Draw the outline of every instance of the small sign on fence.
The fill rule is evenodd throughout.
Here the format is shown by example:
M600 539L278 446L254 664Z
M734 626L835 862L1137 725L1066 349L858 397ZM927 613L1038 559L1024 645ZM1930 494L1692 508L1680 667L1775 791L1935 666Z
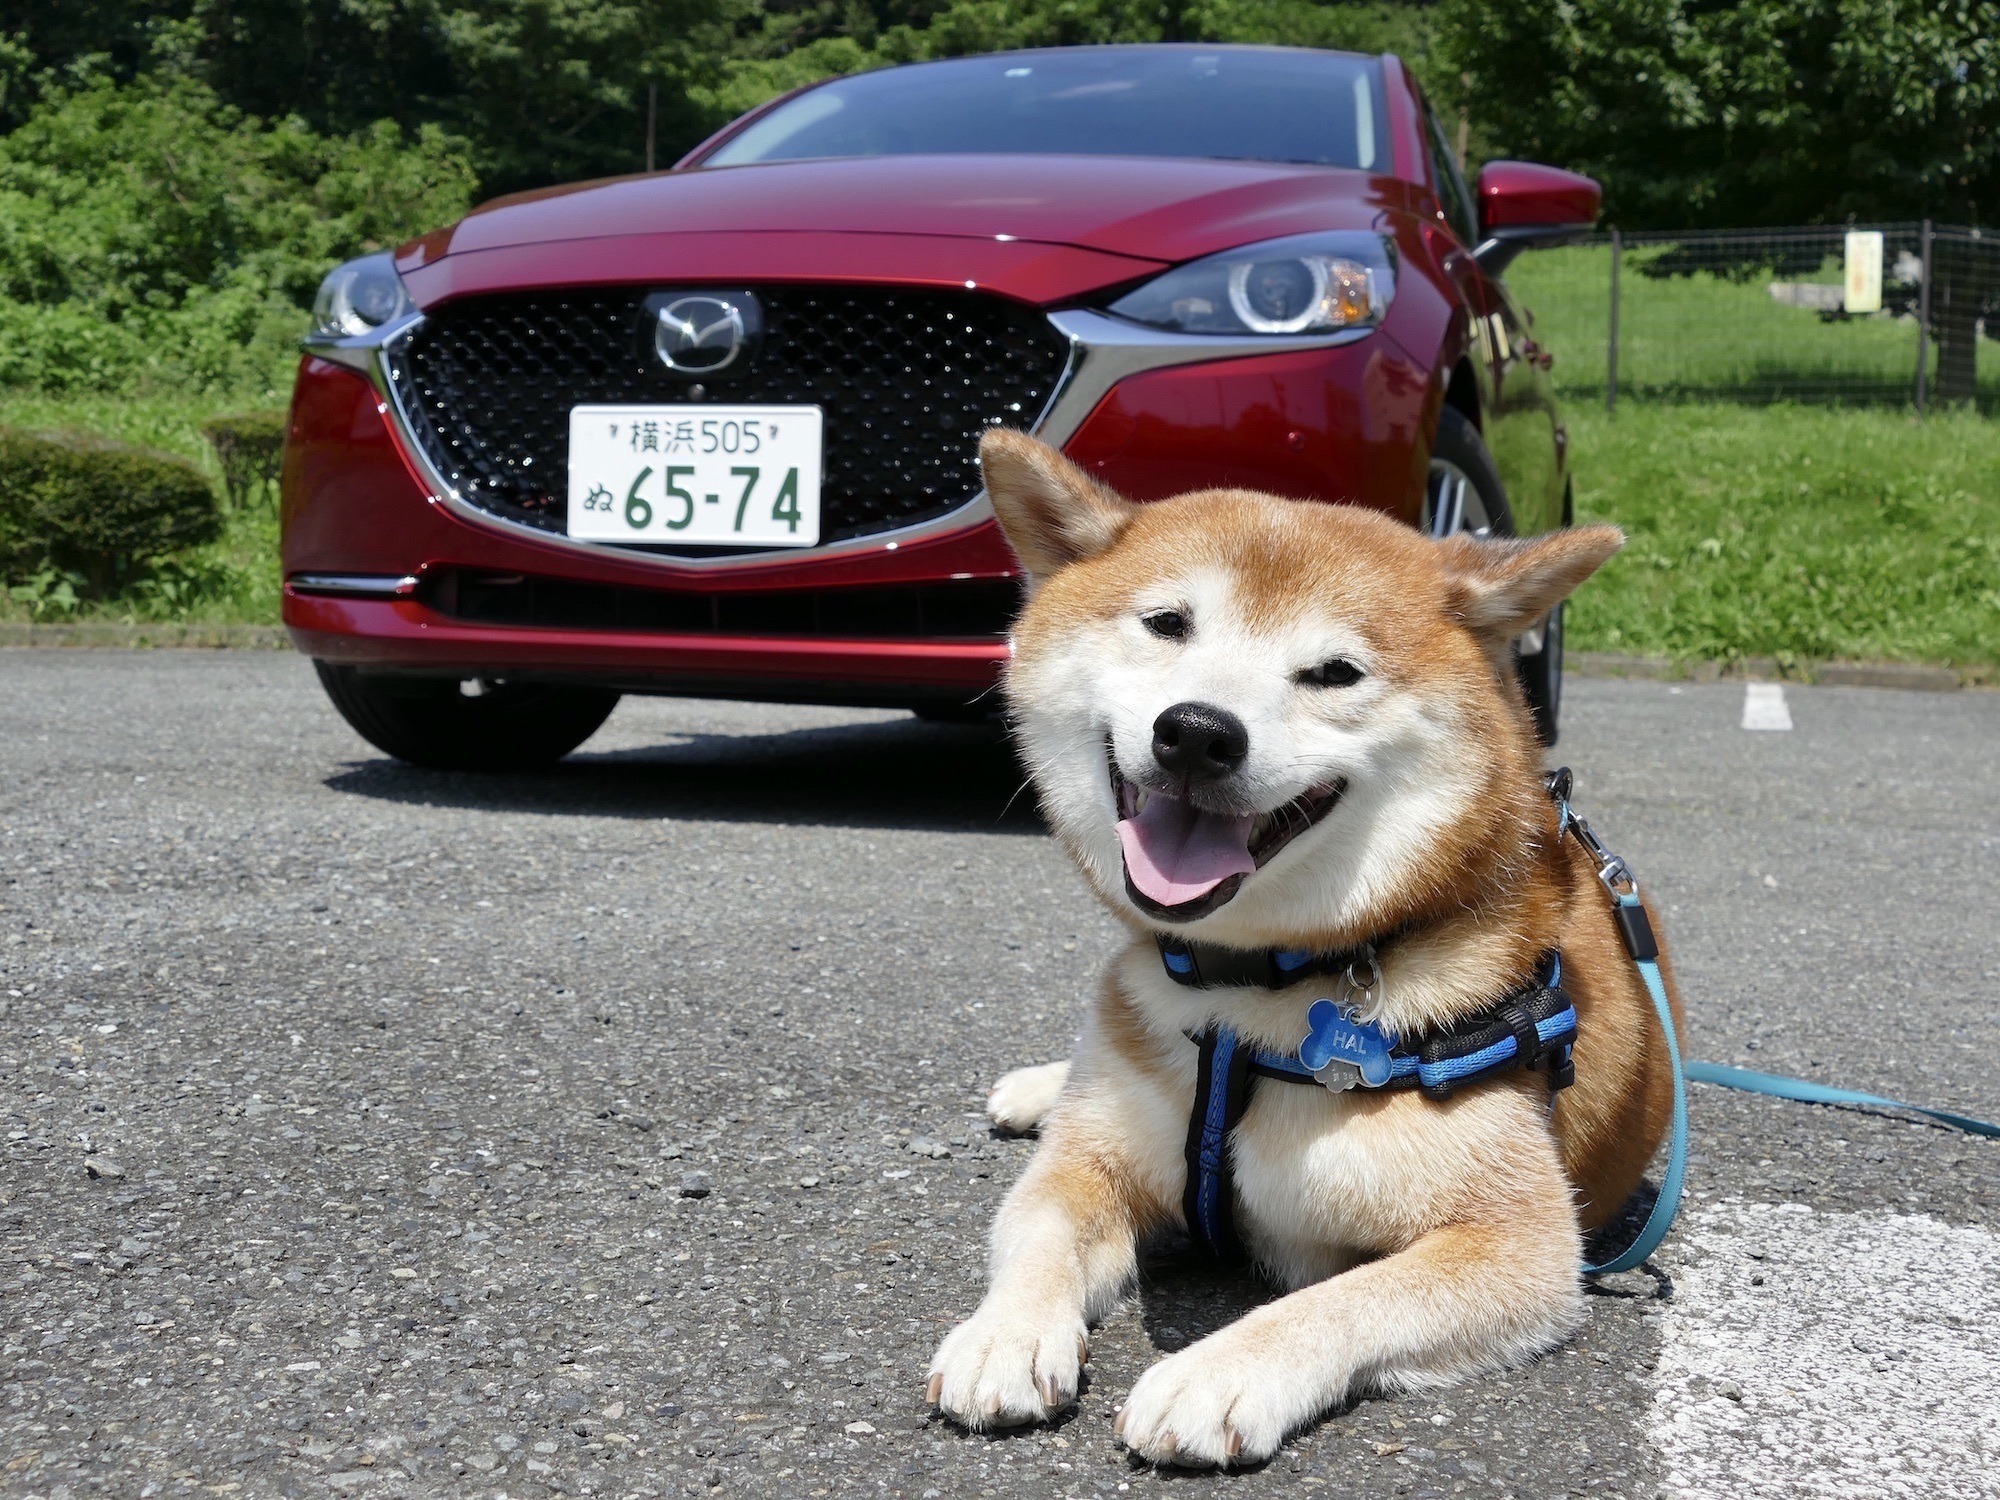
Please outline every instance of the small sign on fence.
M1884 236L1881 231L1851 231L1845 235L1845 271L1844 310L1849 314L1877 313L1882 309L1882 287Z

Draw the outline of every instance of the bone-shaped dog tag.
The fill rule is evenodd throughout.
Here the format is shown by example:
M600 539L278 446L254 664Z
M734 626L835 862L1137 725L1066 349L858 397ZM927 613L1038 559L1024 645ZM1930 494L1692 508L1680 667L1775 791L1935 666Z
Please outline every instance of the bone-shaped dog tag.
M1299 1060L1327 1088L1340 1092L1358 1085L1376 1088L1387 1084L1393 1072L1388 1038L1374 1025L1357 1020L1350 1011L1326 998L1316 1001L1308 1010L1309 1033L1299 1047Z

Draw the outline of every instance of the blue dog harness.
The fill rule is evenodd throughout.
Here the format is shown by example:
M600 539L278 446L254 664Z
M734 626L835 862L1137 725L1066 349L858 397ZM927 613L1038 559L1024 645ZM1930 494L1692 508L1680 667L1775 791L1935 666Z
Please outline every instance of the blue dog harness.
M1544 954L1532 978L1471 1019L1422 1039L1393 1038L1362 1018L1355 998L1369 999L1379 978L1373 946L1327 956L1294 950L1244 952L1162 938L1159 945L1166 974L1184 986L1283 989L1316 976L1336 975L1335 998L1318 1000L1307 1010L1308 1034L1295 1053L1283 1054L1243 1044L1232 1029L1218 1024L1190 1037L1200 1051L1186 1153L1185 1217L1190 1235L1220 1259L1239 1260L1243 1250L1234 1228L1229 1136L1248 1106L1253 1076L1334 1088L1419 1088L1428 1099L1446 1099L1457 1088L1522 1067L1544 1071L1552 1094L1574 1081L1575 1012L1563 991L1560 953ZM1592 858L1625 946L1653 1004L1669 1053L1673 1090L1668 1159L1659 1191L1635 1240L1610 1260L1581 1267L1587 1277L1626 1271L1642 1266L1668 1235L1682 1195L1688 1147L1686 1080L1805 1102L1906 1110L1971 1134L2000 1139L2000 1127L1974 1118L1867 1093L1704 1062L1683 1063L1654 933L1629 866L1603 844L1570 804L1572 773L1564 767L1546 777L1546 789L1558 812L1558 837L1573 835Z
M1244 1251L1235 1227L1229 1136L1248 1108L1252 1078L1375 1090L1417 1088L1430 1100L1447 1100L1456 1089L1522 1068L1543 1072L1552 1095L1573 1082L1577 1015L1562 987L1561 954L1544 953L1530 978L1469 1019L1419 1038L1390 1036L1360 1013L1379 983L1374 946L1325 955L1299 950L1245 952L1161 937L1159 943L1164 970L1176 983L1195 988L1242 986L1280 990L1319 976L1338 975L1334 997L1316 1000L1307 1011L1308 1034L1293 1053L1280 1053L1243 1043L1233 1029L1217 1022L1190 1038L1198 1047L1197 1078L1186 1149L1185 1218L1190 1236L1221 1261L1241 1261ZM1575 835L1598 866L1620 933L1658 1013L1672 1063L1673 1103L1669 1166L1646 1223L1632 1245L1606 1264L1584 1267L1585 1275L1626 1270L1641 1264L1664 1238L1677 1211L1686 1159L1685 1084L1674 1023L1658 961L1658 947L1629 870L1570 808L1571 775L1566 768L1547 777L1547 790L1558 810L1558 835Z
M1252 953L1164 938L1159 943L1163 968L1176 982L1195 989L1245 985L1280 990L1324 974L1338 975L1334 998L1317 999L1307 1010L1307 1035L1293 1053L1281 1053L1243 1042L1233 1028L1217 1023L1190 1037L1198 1047L1197 1078L1186 1149L1187 1175L1183 1204L1189 1234L1220 1261L1240 1262L1244 1252L1235 1228L1229 1136L1247 1110L1255 1077L1335 1089L1416 1089L1432 1100L1446 1100L1459 1088L1520 1068L1543 1071L1552 1094L1574 1081L1572 1051L1577 1029L1576 1011L1563 990L1560 953L1545 953L1531 977L1473 1017L1419 1038L1396 1038L1362 1017L1362 1007L1379 982L1372 946L1327 956L1286 949Z

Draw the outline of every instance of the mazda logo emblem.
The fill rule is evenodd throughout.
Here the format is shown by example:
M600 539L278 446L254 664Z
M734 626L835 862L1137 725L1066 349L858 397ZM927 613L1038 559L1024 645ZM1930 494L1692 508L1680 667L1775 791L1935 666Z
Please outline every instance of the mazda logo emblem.
M748 293L665 294L648 300L655 315L653 345L660 359L671 371L688 376L712 376L730 368L748 355L761 331L760 310L756 298Z

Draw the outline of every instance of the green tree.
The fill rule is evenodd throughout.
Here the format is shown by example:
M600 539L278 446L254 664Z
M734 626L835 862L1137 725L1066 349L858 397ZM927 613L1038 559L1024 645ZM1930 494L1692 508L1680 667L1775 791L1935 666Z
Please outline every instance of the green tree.
M408 129L432 123L464 139L487 192L636 170L641 165L647 87L659 89L661 139L670 143L698 139L709 122L689 99L688 80L704 74L732 42L724 0L265 0L197 0L193 11L204 32L198 51L200 73L231 101L265 116L294 111L328 129L351 131L375 118L391 118Z
M0 33L34 58L43 87L167 72L195 78L244 113L273 120L296 116L321 132L350 135L386 118L410 133L432 125L462 139L488 193L631 170L641 163L647 85L660 89L662 139L692 142L710 122L688 98L688 79L707 74L732 45L735 0L80 0L0 0ZM0 123L19 123L33 94L17 85L0 103Z
M295 118L269 122L242 114L191 78L147 76L122 86L107 79L49 91L25 123L0 140L0 384L50 389L123 387L136 380L265 390L294 357L302 312L327 267L358 250L387 245L465 211L475 180L461 150L433 126L409 134L388 120L346 137L322 135Z
M911 61L1026 47L1160 41L1239 42L1398 53L1424 76L1431 63L1431 7L1426 3L1324 3L1320 0L1019 0L958 0L933 6L920 0L765 0L739 10L731 49L689 80L689 97L711 129L777 93L828 75ZM1443 94L1456 98L1455 84L1447 79Z
M2000 3L1990 0L1443 0L1437 13L1444 64L1470 77L1475 110L1500 153L1552 161L1596 176L1605 184L1607 216L1627 227L1733 226L1928 216L1977 224L2000 208Z

